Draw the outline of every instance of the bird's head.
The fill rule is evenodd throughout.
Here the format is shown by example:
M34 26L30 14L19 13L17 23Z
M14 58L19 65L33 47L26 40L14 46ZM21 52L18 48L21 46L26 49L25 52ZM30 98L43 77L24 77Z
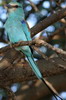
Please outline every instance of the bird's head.
M5 7L8 11L9 12L15 11L19 8L22 8L22 4L21 4L17 2L10 2L10 3L5 5Z

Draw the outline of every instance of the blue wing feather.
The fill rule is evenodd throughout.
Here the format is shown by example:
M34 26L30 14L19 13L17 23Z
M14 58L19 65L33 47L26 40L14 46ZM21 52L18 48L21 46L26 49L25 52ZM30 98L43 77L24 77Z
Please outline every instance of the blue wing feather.
M25 20L22 20L21 23L22 23L23 31L24 32L26 36L28 41L32 40L31 39L30 32L27 25Z

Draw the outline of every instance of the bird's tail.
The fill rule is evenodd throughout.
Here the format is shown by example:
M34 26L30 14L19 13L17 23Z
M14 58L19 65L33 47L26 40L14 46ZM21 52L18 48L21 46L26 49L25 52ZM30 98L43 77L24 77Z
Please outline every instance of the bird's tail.
M42 82L46 85L56 99L57 100L58 100L57 97L60 98L60 100L64 100L59 96L58 92L55 90L55 88L51 85L51 83L46 80L46 79L43 79L43 77L39 69L38 69L38 67L32 56L27 56L28 61L32 69L34 72L39 79L42 80ZM56 97L56 96L58 96Z

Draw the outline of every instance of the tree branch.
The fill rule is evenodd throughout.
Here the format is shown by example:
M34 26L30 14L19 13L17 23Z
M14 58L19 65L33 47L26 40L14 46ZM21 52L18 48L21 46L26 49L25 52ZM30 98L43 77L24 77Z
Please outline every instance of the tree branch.
M31 86L29 87L29 85L26 83L26 85L24 85L24 87L26 87L25 89L23 89L23 84L21 89L16 93L16 100L38 100L39 98L40 100L43 98L44 98L45 100L47 99L45 99L46 96L49 96L50 93L50 91L48 91L47 87L44 84L43 85L41 81L37 81L34 85L32 84L32 87ZM66 77L66 74L63 74L63 75L57 75L57 76L49 77L47 78L49 80L49 82L51 82L51 83L55 88L59 92L66 91L66 80L65 77ZM27 98L27 97L29 97ZM28 87L29 87L29 88ZM25 91L25 92L24 91ZM51 99L50 100L51 100Z
M36 25L32 28L31 29L32 36L36 35L38 33L46 28L56 22L65 17L66 17L66 8L63 8L65 9L60 9L62 10L58 11L50 16L41 21Z
M7 86L11 84L16 83L22 82L30 80L35 80L36 78L36 77L33 72L31 68L29 66L27 62L26 61L24 65L21 61L21 63L13 63L16 58L18 58L17 55L21 57L21 56L20 52L18 55L18 52L12 49L12 50L7 51L4 57L0 62L0 86L2 86L3 84L3 87L5 82L5 86ZM37 60L37 64L38 64L41 71L44 77L47 77L59 74L64 73L66 72L66 62L65 62L58 58L56 58L55 61L57 63L52 63L52 61L50 61L54 59L51 59L47 61L46 60L42 60L42 59L38 61ZM23 55L22 56L23 58Z
M44 41L39 39L34 39L36 40L28 41L21 41L17 43L13 44L12 45L13 48L20 46L24 46L27 45L32 46L30 45L41 46L45 46L59 54L61 54L66 55L66 51L62 50L63 49L56 48ZM11 48L10 46L5 46L7 47L4 47L0 49L0 53L4 52Z

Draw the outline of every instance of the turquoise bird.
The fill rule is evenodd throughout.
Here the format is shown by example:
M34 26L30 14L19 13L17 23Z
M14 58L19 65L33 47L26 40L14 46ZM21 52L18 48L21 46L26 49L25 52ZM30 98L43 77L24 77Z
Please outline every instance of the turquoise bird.
M21 4L17 2L12 2L6 5L5 6L5 7L8 11L9 12L7 21L6 22L4 26L8 36L11 43L15 43L21 41L28 41L32 40L30 34L30 32L25 21L25 17L23 9L22 4ZM43 77L39 69L38 68L38 67L35 61L34 60L31 50L29 46L19 46L21 47L17 47L16 50L19 50L23 52L27 58L27 59L29 63L29 64L34 72L38 78L38 79L42 80L42 81L49 89L52 93L56 99L57 100L58 100L57 97L58 97L62 100L63 100L52 86L48 85L51 83L47 84L47 83Z

